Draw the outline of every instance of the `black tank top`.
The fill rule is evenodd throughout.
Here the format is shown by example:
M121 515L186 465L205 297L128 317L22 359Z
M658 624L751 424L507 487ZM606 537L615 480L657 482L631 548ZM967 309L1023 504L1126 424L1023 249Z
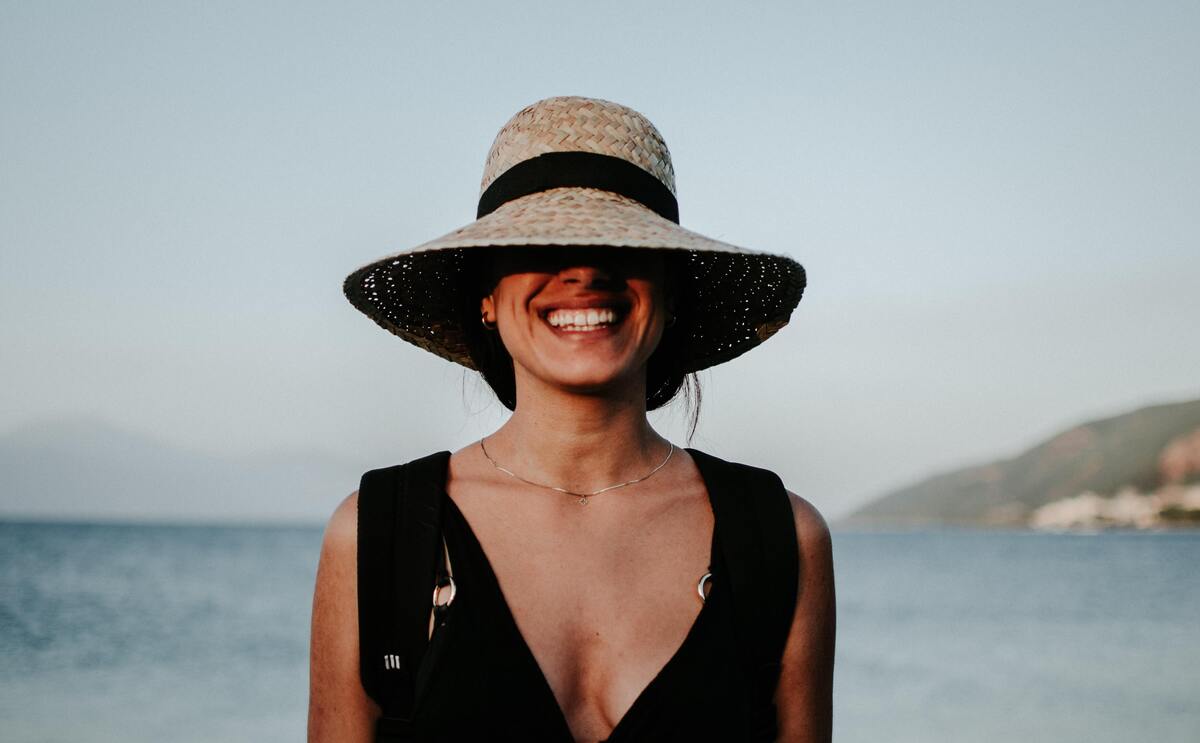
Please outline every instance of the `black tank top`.
M436 629L421 661L423 679L413 704L411 717L394 731L400 740L440 742L510 740L573 743L573 736L549 684L517 626L487 557L464 515L440 487L441 525L457 590L440 626ZM739 634L724 555L733 539L725 537L726 550L720 549L725 531L711 488L725 486L709 481L709 499L714 508L714 527L711 548L711 586L702 609L677 650L635 700L607 738L607 743L637 741L774 740L776 732L773 689L748 678L740 645L746 634ZM730 517L743 515L738 511L729 511Z

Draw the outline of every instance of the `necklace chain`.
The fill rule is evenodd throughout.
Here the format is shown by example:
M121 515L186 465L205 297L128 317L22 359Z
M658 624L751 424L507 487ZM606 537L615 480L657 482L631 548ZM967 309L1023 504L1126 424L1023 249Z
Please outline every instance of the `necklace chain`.
M533 486L552 490L576 497L579 503L586 506L589 498L613 490L641 482L649 478L666 466L673 455L675 448L673 443L669 442L670 448L665 458L647 474L636 479L613 485L588 493L575 492L561 487L534 482L524 478L497 463L488 452L484 444L482 437L479 442L481 450L490 463L498 470L520 481Z

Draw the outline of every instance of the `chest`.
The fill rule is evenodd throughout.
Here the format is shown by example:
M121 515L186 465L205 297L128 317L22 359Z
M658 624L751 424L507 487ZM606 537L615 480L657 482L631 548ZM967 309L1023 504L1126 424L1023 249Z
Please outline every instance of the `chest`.
M605 740L680 654L699 625L704 603L697 590L698 581L709 569L713 557L714 519L706 501L675 503L668 508L621 519L622 528L608 528L603 520L547 523L536 515L511 520L500 512L490 512L467 496L462 507L451 502L446 531L455 533L452 568L463 591L474 588L473 612L493 615L494 643L511 645L527 661L528 679L551 701L575 740Z

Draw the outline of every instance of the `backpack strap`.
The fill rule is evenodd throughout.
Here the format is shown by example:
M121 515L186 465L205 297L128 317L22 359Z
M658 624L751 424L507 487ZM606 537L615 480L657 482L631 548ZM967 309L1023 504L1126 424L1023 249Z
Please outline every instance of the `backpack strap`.
M751 700L773 698L779 675L783 651L791 626L797 599L799 575L799 552L790 500L780 478L772 471L726 461L689 448L689 452L708 486L720 535L718 545L728 573L740 648L748 682L745 699L752 727L752 739L759 740L764 731L776 729L774 706L751 705Z
M411 720L418 673L428 642L428 620L432 607L432 592L442 552L440 544L442 495L445 491L448 450L400 465L368 471L361 478L358 499L358 615L360 646L360 674L365 692L381 706L380 732Z

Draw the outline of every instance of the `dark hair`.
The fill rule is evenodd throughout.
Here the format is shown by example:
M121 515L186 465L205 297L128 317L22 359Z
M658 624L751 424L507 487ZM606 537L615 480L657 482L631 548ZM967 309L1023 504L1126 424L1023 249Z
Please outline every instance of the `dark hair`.
M648 411L658 409L675 399L682 390L689 413L689 442L698 424L701 399L701 388L696 373L683 370L684 355L683 350L684 341L691 336L694 318L689 308L694 306L691 285L684 270L689 254L682 251L665 251L669 290L675 297L675 320L664 332L659 344L647 361L646 405ZM459 309L461 326L465 332L465 339L472 362L501 403L510 410L516 410L515 377L512 358L503 344L498 332L483 328L480 317L480 300L494 289L490 250L465 250L462 280L471 290L460 293L464 300Z

